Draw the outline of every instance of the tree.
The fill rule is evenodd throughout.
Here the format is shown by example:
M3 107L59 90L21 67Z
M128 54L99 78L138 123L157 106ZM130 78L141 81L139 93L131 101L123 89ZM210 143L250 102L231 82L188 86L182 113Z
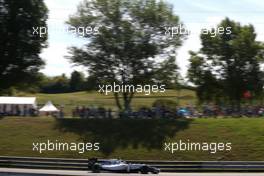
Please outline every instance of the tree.
M86 80L85 85L85 89L89 91L96 90L98 87L98 83L99 85L97 77L94 75L89 75Z
M222 100L219 100L223 98L223 94L221 94L221 85L212 72L213 69L210 64L208 64L204 58L193 52L190 52L191 57L190 60L190 66L188 70L188 75L190 83L191 82L195 85L197 86L195 90L200 103L217 102L221 101Z
M47 9L43 1L44 0L25 0L21 1L13 0L0 0L0 37L1 35L0 44L0 90L6 89L12 86L17 86L18 84L32 81L32 77L37 73L40 67L45 63L40 59L39 54L42 48L46 46L45 42L47 39L46 35L41 37L37 35L33 35L33 27L46 27L47 13Z
M75 15L70 17L68 23L71 27L80 28L90 26L97 32L91 33L85 33L84 37L87 39L87 44L81 48L72 47L70 50L71 55L69 58L73 63L86 66L89 71L89 75L94 75L98 79L99 83L110 84L114 82L118 84L127 84L131 85L144 84L152 82L156 71L159 67L158 58L168 59L171 54L174 54L176 48L180 46L185 36L180 34L169 37L165 35L165 28L167 27L180 25L179 17L173 14L173 7L161 1L151 0L136 0L132 1L126 0L92 0L84 2L78 7L78 11ZM117 106L122 110L126 110L130 109L130 105L135 92L123 92L122 94L114 93ZM120 102L120 95L122 96L123 103Z
M69 83L70 90L74 92L76 91L80 91L84 89L85 79L83 74L77 71L73 71L71 74L70 80Z
M202 33L200 37L201 38L202 46L198 53L191 52L191 58L190 60L191 64L189 70L189 75L190 81L196 85L199 98L205 100L211 100L215 98L223 98L235 107L239 109L243 98L243 94L248 91L255 97L257 97L261 94L263 85L262 75L263 73L260 69L260 64L263 57L263 48L261 43L256 41L256 35L253 25L248 25L242 26L241 24L230 20L227 18L218 25L218 29L222 28L225 31L221 33L218 32L214 38L210 33ZM215 28L210 31L215 32Z
M176 63L176 59L175 56L170 56L170 57L161 63L159 68L156 71L155 78L159 84L167 85L166 86L166 88L170 88L170 89L179 87L178 86L178 85L179 75L180 77L178 70L179 68Z
M48 77L44 78L44 79L41 86L41 92L48 93L66 93L70 91L69 83L69 79L65 76L65 74L60 75L62 76Z

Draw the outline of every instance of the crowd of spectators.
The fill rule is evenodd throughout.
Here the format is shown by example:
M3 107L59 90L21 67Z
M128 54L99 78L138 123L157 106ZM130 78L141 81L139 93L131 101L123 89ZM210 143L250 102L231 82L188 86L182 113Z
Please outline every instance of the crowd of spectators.
M127 117L132 118L140 118L144 119L153 118L179 118L183 117L188 118L215 117L213 118L222 117L264 117L264 106L243 106L239 109L228 106L205 105L203 106L189 106L170 108L164 106L160 106L148 108L149 107L143 107L137 110L131 110L119 112L115 111L111 109L106 109L102 107L97 108L93 107L89 107L83 106L81 107L77 106L72 112L72 117L89 118L109 118L118 117L123 118Z
M238 109L230 106L203 105L204 106L195 106L171 107L159 106L147 107L143 107L137 110L119 111L115 111L110 108L107 109L103 107L97 107L79 106L75 107L72 111L72 117L87 118L128 118L126 117L133 118L139 118L143 119L154 118L179 118L183 117L188 118L198 118L205 117L203 118L215 117L213 118L222 117L264 117L264 106L256 105L249 105L243 106ZM38 110L33 108L23 107L23 108L16 106L12 106L10 110L4 107L0 107L0 116L38 116ZM64 113L61 108L60 111L53 116L64 118Z
M38 113L37 109L33 108L31 108L27 106L26 105L22 107L22 108L17 105L13 105L9 107L11 108L6 108L6 106L5 105L0 107L0 116L36 116Z
M111 118L113 117L113 113L111 109L106 109L102 107L96 108L95 107L77 106L76 108L72 110L72 115L73 117L88 118Z

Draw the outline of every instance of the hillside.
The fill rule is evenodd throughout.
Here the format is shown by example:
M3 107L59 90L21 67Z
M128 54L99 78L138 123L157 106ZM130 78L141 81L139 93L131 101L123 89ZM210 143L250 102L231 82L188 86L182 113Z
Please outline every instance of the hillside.
M117 119L113 120L109 119L65 119L57 120L47 117L36 117L32 118L22 117L8 117L0 119L0 133L2 137L0 139L0 155L17 156L63 157L76 158L100 157L107 158L140 159L186 160L264 160L263 152L264 138L263 139L264 132L263 128L264 124L264 119L258 118L241 118L219 119L167 120L153 120ZM36 151L32 151L32 142L48 142L46 140L64 142L100 142L100 152L86 152L82 154L77 152L61 151L45 151L40 154ZM232 150L218 152L214 154L204 151L178 151L173 154L164 151L164 142L176 142L180 140L186 141L189 140L195 142L232 142Z

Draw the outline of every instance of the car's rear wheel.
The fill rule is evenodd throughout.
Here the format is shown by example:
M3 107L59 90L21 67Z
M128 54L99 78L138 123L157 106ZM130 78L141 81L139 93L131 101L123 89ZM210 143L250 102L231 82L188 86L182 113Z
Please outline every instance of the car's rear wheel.
M143 174L148 174L149 170L147 166L143 166L140 171L142 175Z
M96 164L95 163L92 167L92 172L96 173L100 173L101 167L100 169L100 165Z

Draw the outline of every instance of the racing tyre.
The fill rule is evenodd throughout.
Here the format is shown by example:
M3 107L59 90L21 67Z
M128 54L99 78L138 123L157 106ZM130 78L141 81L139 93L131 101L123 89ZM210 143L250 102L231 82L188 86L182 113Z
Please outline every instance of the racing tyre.
M157 170L153 171L152 170L152 174L159 174L159 171L155 171Z
M95 173L100 173L100 169L101 171L100 166L101 165L96 164L92 166L92 172Z
M143 166L140 171L142 175L143 174L148 174L149 170L147 166Z

